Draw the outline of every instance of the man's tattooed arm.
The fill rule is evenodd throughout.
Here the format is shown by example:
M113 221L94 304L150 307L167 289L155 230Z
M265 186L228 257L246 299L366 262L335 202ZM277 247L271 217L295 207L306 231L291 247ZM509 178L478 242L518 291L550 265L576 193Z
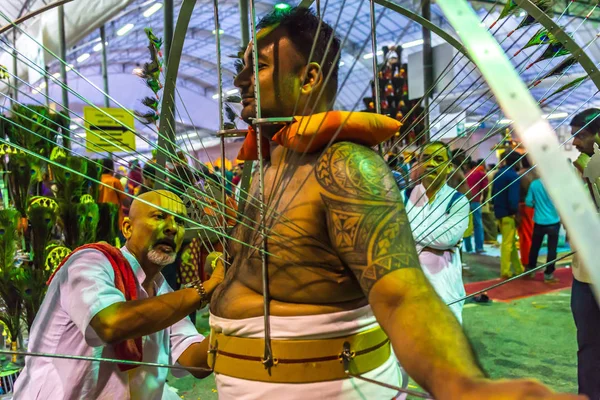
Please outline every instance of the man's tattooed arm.
M333 245L341 258L356 276L367 297L374 283L385 275L398 269L419 267L419 263L412 234L400 192L390 171L383 159L370 149L353 143L341 142L330 147L319 160L316 170L316 177L322 188L322 197L326 210L329 233Z
M388 335L397 357L410 376L438 399L480 399L489 397L469 397L467 390L483 376L459 324L454 316L435 293L420 268L411 230L404 208L404 202L391 173L384 161L370 149L355 144L342 142L330 147L319 160L316 171L317 179L322 187L321 192L326 211L329 233L333 245L343 262L353 271L368 299L377 321Z

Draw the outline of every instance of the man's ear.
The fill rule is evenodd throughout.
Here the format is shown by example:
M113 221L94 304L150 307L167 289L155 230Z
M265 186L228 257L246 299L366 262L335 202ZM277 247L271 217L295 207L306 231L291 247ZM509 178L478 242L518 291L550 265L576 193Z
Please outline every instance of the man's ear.
M131 221L129 217L125 217L122 223L121 229L124 236L127 240L131 237L132 233L132 226Z
M312 91L321 89L324 81L322 70L319 64L315 62L310 62L306 67L305 74L305 78L301 88L301 93L306 95L311 93Z

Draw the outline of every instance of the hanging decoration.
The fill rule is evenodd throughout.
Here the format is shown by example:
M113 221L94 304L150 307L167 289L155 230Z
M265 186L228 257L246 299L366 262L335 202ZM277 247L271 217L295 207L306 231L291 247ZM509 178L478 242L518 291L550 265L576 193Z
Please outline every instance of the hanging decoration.
M504 18L517 12L518 11L518 7L517 3L513 0L508 0L504 5L504 6L497 20L490 25L490 29L494 27L497 22Z
M158 121L160 117L160 97L159 93L162 89L163 85L160 79L163 69L162 48L162 39L156 37L153 33L151 28L144 29L149 42L148 48L150 53L150 61L145 63L137 75L143 79L148 87L153 91L154 97L147 96L141 101L143 105L150 109L145 112L134 111L135 115L142 119L145 124L155 124L158 129Z
M234 129L238 128L237 127L236 120L240 119L237 113L233 108L232 104L237 104L241 103L241 97L238 95L232 95L234 96L229 96L225 99L224 103L225 109L225 116L227 120L224 124L224 130Z
M407 64L401 64L402 46L395 46L389 47L385 46L382 48L384 55L385 65L379 66L378 81L380 91L381 113L403 122L403 124L396 136L405 136L403 145L417 144L417 138L423 138L424 125L422 119L418 118L419 115L424 109L418 106L422 99L409 100L408 90L408 85ZM371 97L362 98L367 112L375 112L375 93L373 81L371 82L373 89ZM407 117L410 111L414 107L418 108ZM392 138L395 143L398 138Z
M8 70L4 65L0 65L0 80L8 80L9 76L9 74Z
M538 58L527 66L526 69L530 68L535 64L539 62L544 60L562 56L570 54L569 50L566 49L562 43L551 43L546 49Z
M537 21L534 17L529 14L527 14L519 24L516 28L507 34L507 37L509 37L515 32L520 29L534 24L538 22Z
M553 76L562 75L568 68L577 63L577 61L575 57L571 55L553 68L547 73L534 82L532 86L536 86L540 84L543 80Z
M502 19L514 14L521 9L518 5L514 0L508 0L505 4L497 20L491 24L489 29L491 29ZM554 0L535 0L531 1L542 11L545 12L549 11L554 5ZM529 16L528 14L521 23L525 23L528 25L530 25L529 21L525 22ZM518 26L515 30L519 28L523 26Z
M525 49L533 46L549 44L557 43L558 42L554 35L544 28L541 28L525 45L524 47L517 51L514 55L515 56Z
M543 104L547 102L547 101L560 93L565 91L576 86L578 86L582 84L589 79L589 75L584 75L562 86L556 90L547 97L541 100L539 104Z

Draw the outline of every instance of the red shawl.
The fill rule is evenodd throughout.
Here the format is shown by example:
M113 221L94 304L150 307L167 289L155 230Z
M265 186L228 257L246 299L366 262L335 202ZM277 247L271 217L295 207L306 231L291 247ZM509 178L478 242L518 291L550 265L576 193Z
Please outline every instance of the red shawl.
M398 121L389 117L372 113L337 111L331 111L310 116L297 116L295 121L285 126L273 136L272 140L281 145L296 152L309 153L321 150L331 142L349 141L371 147L381 143L393 136L400 128L402 124ZM241 160L258 160L257 134L251 126L237 158ZM262 143L264 157L269 158L269 142L265 139Z
M53 273L47 282L48 286L58 271L66 262L72 256L81 250L90 249L98 250L104 254L110 262L115 274L115 287L124 294L126 301L137 300L137 291L136 278L129 263L120 250L104 242L90 244L84 245L76 249L64 259ZM138 361L142 361L143 356L142 337L134 339L129 339L114 345L115 354L120 360ZM126 371L137 367L134 365L118 364L120 371Z

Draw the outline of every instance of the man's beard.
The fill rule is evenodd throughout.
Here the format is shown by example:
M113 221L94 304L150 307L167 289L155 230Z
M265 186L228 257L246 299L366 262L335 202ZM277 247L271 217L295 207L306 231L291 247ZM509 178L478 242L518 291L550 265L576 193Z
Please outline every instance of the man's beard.
M161 266L165 266L175 262L177 256L176 252L169 254L162 252L156 249L151 249L147 255L148 260L154 264Z

